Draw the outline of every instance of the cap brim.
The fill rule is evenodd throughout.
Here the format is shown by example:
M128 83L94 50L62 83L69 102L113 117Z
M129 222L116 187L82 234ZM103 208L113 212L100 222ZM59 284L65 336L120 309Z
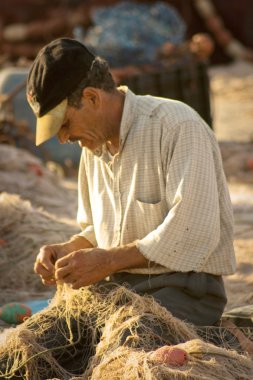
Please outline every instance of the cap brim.
M67 107L67 99L64 99L64 100L46 114L44 116L40 117L37 118L36 131L36 146L37 146L44 142L48 140L57 134L60 129L62 125L64 120Z

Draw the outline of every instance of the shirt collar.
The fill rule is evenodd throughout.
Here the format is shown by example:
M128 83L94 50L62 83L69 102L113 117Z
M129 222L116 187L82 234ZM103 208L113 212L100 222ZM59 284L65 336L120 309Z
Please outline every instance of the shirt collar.
M125 93L125 100L123 110L120 127L120 151L122 150L128 134L133 124L135 118L136 100L136 95L126 86L122 86L118 89Z

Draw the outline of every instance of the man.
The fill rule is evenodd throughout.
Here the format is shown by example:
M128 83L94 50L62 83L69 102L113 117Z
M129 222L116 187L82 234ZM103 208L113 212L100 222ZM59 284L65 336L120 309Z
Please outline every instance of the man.
M41 144L56 134L61 143L78 141L82 151L79 173L78 195L79 199L78 218L82 231L67 242L42 247L35 262L35 272L40 275L44 284L51 285L59 281L69 284L74 290L106 279L110 283L126 284L139 294L150 294L175 316L199 326L215 324L220 318L226 304L226 298L222 276L235 272L235 260L233 246L233 223L232 210L218 146L213 133L196 112L186 105L177 101L149 96L137 96L125 87L116 87L106 62L95 56L79 41L63 38L54 41L40 51L30 70L27 86L27 98L37 117L36 144Z

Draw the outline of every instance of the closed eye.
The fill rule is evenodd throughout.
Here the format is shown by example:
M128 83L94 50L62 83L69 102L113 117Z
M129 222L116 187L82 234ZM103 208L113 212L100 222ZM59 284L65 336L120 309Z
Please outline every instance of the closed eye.
M69 127L69 120L68 120L62 124L61 129L68 129Z

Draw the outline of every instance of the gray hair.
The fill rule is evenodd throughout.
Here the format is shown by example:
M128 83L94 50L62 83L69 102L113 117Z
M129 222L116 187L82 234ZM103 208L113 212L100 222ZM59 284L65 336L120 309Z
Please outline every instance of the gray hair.
M97 56L93 61L90 69L88 73L84 79L80 82L78 86L68 97L68 105L77 108L80 106L80 102L82 95L83 89L88 86L98 88L103 90L109 92L113 91L116 87L116 85L109 68L107 61Z

